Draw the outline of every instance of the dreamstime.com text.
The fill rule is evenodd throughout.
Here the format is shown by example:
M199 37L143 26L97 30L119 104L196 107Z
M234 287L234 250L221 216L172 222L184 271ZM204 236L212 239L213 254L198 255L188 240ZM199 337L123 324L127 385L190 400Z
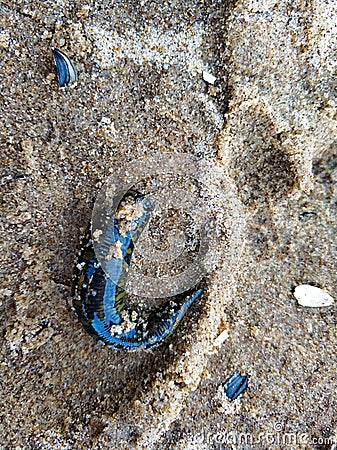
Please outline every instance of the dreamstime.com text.
M336 438L333 436L320 437L309 435L308 433L294 432L286 432L281 430L281 427L278 431L278 424L275 424L275 431L271 432L257 433L244 433L220 431L216 433L212 433L202 432L195 435L193 439L193 443L197 444L214 443L231 445L255 445L259 444L263 445L276 445L284 447L288 446L292 448L299 445L331 445L336 444Z

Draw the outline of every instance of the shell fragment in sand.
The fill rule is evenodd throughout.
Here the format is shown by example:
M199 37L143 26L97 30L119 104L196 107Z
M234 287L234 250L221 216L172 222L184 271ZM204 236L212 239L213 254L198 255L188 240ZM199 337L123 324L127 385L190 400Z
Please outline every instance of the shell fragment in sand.
M228 330L225 329L225 330L220 333L218 337L214 340L214 346L216 347L220 347L227 338L228 340L229 335Z
M205 71L202 72L202 73L204 81L210 84L214 84L215 80L216 82L216 77L209 73Z
M300 305L310 307L323 307L330 306L334 303L334 299L327 293L323 290L317 287L303 284L296 287L294 293L294 295Z

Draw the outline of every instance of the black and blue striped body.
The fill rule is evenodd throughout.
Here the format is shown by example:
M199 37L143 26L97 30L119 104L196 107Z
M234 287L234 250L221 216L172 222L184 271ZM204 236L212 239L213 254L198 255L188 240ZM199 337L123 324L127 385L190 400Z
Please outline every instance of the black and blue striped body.
M86 243L80 252L76 267L73 284L74 306L83 325L89 333L105 343L117 349L133 350L139 348L151 348L159 344L173 332L184 316L188 308L201 293L201 289L170 298L166 304L153 312L147 317L142 317L135 312L130 311L124 306L125 287L133 250L136 242L149 220L151 211L145 207L142 215L132 221L129 231L120 234L118 227L119 221L115 218L106 233L111 233L111 242L118 242L121 250L121 255L112 256L109 261L109 274L113 273L113 282L104 272L95 255L92 239L87 239ZM142 202L144 197L133 191L125 195L133 196L134 202Z

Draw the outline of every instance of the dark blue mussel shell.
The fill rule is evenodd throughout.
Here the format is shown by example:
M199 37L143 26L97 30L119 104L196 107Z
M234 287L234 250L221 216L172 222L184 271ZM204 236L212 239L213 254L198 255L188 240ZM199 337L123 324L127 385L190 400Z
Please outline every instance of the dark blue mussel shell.
M77 73L73 63L69 57L64 53L60 50L56 48L52 48L53 56L56 64L59 82L60 87L66 86L71 82L75 82L78 78Z
M230 400L235 400L240 395L244 392L248 385L249 376L242 376L239 371L235 371L225 382L223 386L225 392L227 396Z

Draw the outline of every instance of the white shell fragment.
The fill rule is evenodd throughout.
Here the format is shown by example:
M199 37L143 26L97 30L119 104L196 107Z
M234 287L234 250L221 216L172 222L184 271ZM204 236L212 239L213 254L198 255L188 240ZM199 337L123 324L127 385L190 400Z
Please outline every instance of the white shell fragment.
M52 48L52 51L55 62L57 69L58 76L60 88L66 86L70 83L78 80L78 78L76 70L73 63L69 57L63 52L56 48Z
M227 338L228 340L229 335L228 330L225 329L225 330L221 332L219 336L214 340L214 346L216 347L220 347Z
M317 287L309 285L300 285L295 288L294 295L300 305L310 307L326 307L331 305L334 303L334 299L327 293L321 289Z
M216 77L209 73L205 71L202 72L204 73L202 73L204 81L210 84L214 84L214 83L216 79Z

